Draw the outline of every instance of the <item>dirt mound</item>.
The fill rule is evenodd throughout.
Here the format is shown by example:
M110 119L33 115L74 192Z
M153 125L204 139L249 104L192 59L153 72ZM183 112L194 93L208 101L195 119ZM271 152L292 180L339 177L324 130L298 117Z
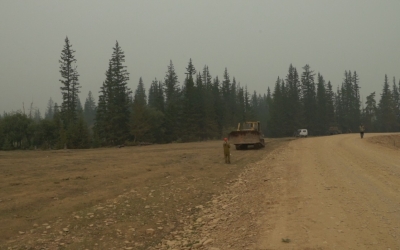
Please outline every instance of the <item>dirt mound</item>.
M395 134L397 135L389 134L391 135L387 135L375 136L367 139L369 143L377 144L386 147L394 149L400 149L400 134Z

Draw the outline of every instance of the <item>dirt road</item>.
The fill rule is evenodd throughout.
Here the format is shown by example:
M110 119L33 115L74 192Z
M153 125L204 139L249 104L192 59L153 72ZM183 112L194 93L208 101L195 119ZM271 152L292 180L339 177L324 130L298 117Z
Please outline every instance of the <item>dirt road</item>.
M356 135L352 134L293 141L282 153L282 162L276 164L276 174L281 175L278 185L282 187L278 196L271 195L280 205L274 209L275 215L268 214L263 218L265 223L271 224L263 228L257 247L261 249L276 249L292 247L298 249L392 249L400 249L400 150L395 150L370 143L367 138L362 140ZM287 238L292 241L286 245L282 245L282 238Z
M211 205L199 214L199 220L192 227L198 226L199 234L195 246L202 249L340 249L400 249L400 150L400 135L388 136L367 134L366 138L362 139L356 134L292 140L288 145L277 149L264 159L252 165L222 194L212 200ZM186 231L181 233L190 239Z

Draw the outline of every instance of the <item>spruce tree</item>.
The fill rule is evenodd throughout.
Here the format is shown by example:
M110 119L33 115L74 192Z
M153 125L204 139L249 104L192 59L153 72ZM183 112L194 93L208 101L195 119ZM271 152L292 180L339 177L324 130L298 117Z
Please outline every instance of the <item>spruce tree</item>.
M62 84L61 91L62 89L62 99L63 101L61 107L62 119L66 126L73 123L77 120L77 102L80 85L78 79L79 75L75 64L77 60L76 60L74 55L75 51L73 50L68 38L66 36L64 48L61 53L61 59L59 60L61 77L60 81Z
M220 82L218 76L216 76L213 81L212 91L213 103L215 110L216 117L216 121L218 128L218 135L219 137L224 136L223 131L224 115L223 117L224 109L224 105L222 95L220 89Z
M48 102L47 107L45 114L45 119L49 120L53 119L54 113L54 103L51 97Z
M300 98L300 86L299 77L296 68L290 64L287 76L286 75L287 98L288 102L287 103L288 130L290 134L288 135L292 135L295 130L296 132L302 122L302 116L301 114L302 110L302 106Z
M316 113L317 107L316 98L316 94L314 78L314 74L309 65L305 65L303 68L303 72L301 77L302 99L303 108L304 120L303 126L308 129L310 134L315 133Z
M395 103L394 103L392 91L390 89L387 75L385 75L385 78L382 92L380 101L378 105L378 121L380 125L380 131L383 132L391 132L395 131L396 127L396 122Z
M281 82L280 78L278 77L275 84L274 91L272 95L272 104L270 116L270 127L271 137L279 137L283 136L282 123L283 125L283 113L282 109L283 105L283 97L281 91L282 91Z
M332 89L332 86L330 81L329 80L327 85L326 92L326 110L327 120L327 124L329 127L333 126L337 126L335 116L334 97L334 93Z
M116 41L111 60L112 82L112 99L110 100L111 122L111 126L112 130L110 131L112 135L111 141L115 144L119 144L123 143L127 140L129 136L130 110L129 95L131 94L131 90L127 86L127 82L129 79L129 74L124 64L125 60L125 56L124 53L119 45L118 41Z
M129 79L129 74L124 64L125 60L125 56L117 40L113 52L108 68L106 72L106 78L101 88L96 114L95 123L96 138L101 144L116 145L124 143L129 138L130 124L130 97L131 91L127 86L127 82Z
M223 75L223 79L221 88L221 92L223 104L223 124L224 128L231 127L233 123L233 118L231 114L231 84L229 74L227 69L226 67Z
M367 96L366 101L366 105L364 111L364 120L363 118L365 128L370 131L376 131L377 110L377 106L375 98L375 92L374 92Z
M89 127L93 125L96 113L96 104L91 91L89 91L88 96L85 101L84 106L84 110L83 112L85 121Z
M197 129L196 137L202 140L207 139L206 122L205 107L206 89L204 84L203 81L201 73L200 72L196 75L196 79L194 92L195 92L193 96L193 106L195 114L194 115L195 122Z
M138 85L135 91L132 107L131 122L131 126L130 131L133 136L135 141L139 141L143 140L143 136L150 130L150 126L147 113L147 106L146 95L144 86L142 78L140 77Z
M208 138L218 138L219 134L218 130L219 132L217 121L216 107L214 105L213 90L213 86L212 77L210 73L207 65L205 65L203 69L203 73L202 78L204 89L204 98L203 102L204 106L204 124L205 136Z
M400 83L399 81L399 86L396 85L396 80L394 76L393 78L393 82L392 89L394 105L395 112L396 118L396 126L395 131L400 131Z
M188 66L185 73L187 76L185 80L184 85L182 92L182 114L184 118L182 121L183 126L182 131L184 135L182 138L185 141L193 141L198 140L197 134L199 129L198 118L198 110L196 109L196 105L195 101L196 97L196 90L194 81L193 76L197 73L191 59L189 60Z
M166 74L164 81L165 103L165 141L170 142L177 140L180 133L180 116L181 112L180 107L180 91L178 77L175 71L172 61L171 60L168 66Z
M159 111L164 112L164 95L163 86L161 82L156 79L154 80L153 80L149 90L148 103L149 107L151 107Z

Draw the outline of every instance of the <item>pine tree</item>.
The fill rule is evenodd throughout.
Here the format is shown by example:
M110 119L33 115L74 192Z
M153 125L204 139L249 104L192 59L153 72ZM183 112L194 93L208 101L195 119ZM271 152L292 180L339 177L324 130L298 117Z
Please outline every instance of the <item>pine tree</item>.
M286 77L287 95L287 107L288 131L291 136L295 130L296 132L302 122L302 114L301 116L302 109L302 104L300 98L300 86L299 77L296 68L291 65L289 67L288 73Z
M325 81L323 77L320 73L318 73L317 94L317 102L316 123L316 131L315 131L317 135L322 135L326 133L329 127L327 113L327 99L325 85Z
M393 82L392 89L394 105L395 112L396 118L396 126L395 131L400 131L400 83L399 81L399 86L396 85L396 80L394 76L393 78Z
M329 80L327 85L326 92L326 110L327 120L327 124L329 127L333 126L337 126L335 116L334 98L334 94L331 83Z
M113 113L112 114L112 125L111 123L112 131L112 140L115 144L119 144L123 143L127 140L129 136L130 111L129 95L131 94L131 90L127 86L127 82L129 79L129 75L124 64L125 60L125 56L122 50L117 41L115 46L113 49L113 54L111 59L113 86L112 94L113 100L110 100Z
M353 131L357 131L356 130L360 124L361 120L361 105L360 92L359 77L356 71L354 71L352 81L352 85L354 90L353 93L351 109L352 121L351 125Z
M224 118L223 114L224 110L222 95L220 89L220 82L218 76L216 76L213 81L212 92L213 101L213 105L215 109L217 128L218 126L218 135L219 137L224 136L223 133L223 126Z
M48 120L49 120L53 119L54 113L54 103L51 97L48 102L47 108L45 113L45 117L44 118Z
M395 131L396 127L396 121L395 104L393 99L393 95L390 89L387 75L385 75L385 78L382 92L380 101L378 105L378 121L380 125L380 131L385 132L391 132Z
M202 82L203 80L204 90L204 98L203 102L204 106L204 132L206 137L209 138L218 138L220 134L219 133L218 125L217 120L217 113L216 115L217 110L215 106L214 105L214 101L219 101L214 99L213 86L212 77L210 73L207 65L205 65L203 69Z
M364 120L363 118L365 128L370 131L376 131L377 110L377 107L375 99L375 92L374 92L367 96L366 101L366 106L364 110Z
M196 137L202 140L203 140L207 138L206 123L205 107L206 89L204 83L203 85L203 81L201 73L200 72L196 75L196 79L194 92L195 92L193 96L193 106L195 114L194 115L195 122L197 129Z
M122 144L129 138L130 124L130 97L131 91L127 86L127 82L129 79L129 75L124 64L125 60L125 56L117 40L115 47L114 46L112 56L109 62L109 66L106 72L106 79L101 88L98 107L96 113L96 119L95 128L97 136L102 143L116 145Z
M74 148L79 149L88 148L90 145L90 135L88 127L82 116L80 116L75 124L74 124L67 129L66 133L68 140L68 148Z
M134 140L137 141L143 140L144 135L149 132L151 124L149 122L147 112L147 108L146 95L144 86L142 78L140 77L138 85L135 91L132 107L131 122L131 126L130 130L132 135L134 136Z
M59 60L61 77L60 81L62 84L61 91L62 89L62 97L63 101L61 107L62 118L67 127L69 124L74 123L77 119L77 101L78 97L79 89L80 88L78 79L79 75L77 71L77 67L75 66L76 60L74 55L75 51L73 50L68 38L66 36L64 48L61 53L61 59Z
M166 142L171 142L177 140L179 135L180 127L180 116L181 112L180 107L180 93L178 77L175 72L174 66L171 60L166 73L164 81L165 103L165 138Z
M77 109L76 107L76 112L78 116L78 117L82 117L83 116L83 112L84 112L82 104L79 97L77 95L76 103L77 103L76 105Z
M233 119L231 111L231 102L232 104L231 97L231 86L229 74L227 69L226 67L223 75L223 79L222 83L221 90L223 105L223 126L226 128L231 127L233 123Z
M186 69L187 71L185 74L187 75L182 92L182 114L184 118L182 121L183 126L182 131L184 135L182 139L185 141L194 141L199 139L197 136L199 131L198 116L198 110L196 110L196 104L194 100L196 99L196 90L194 81L193 76L197 73L191 59L190 60Z
M266 123L263 125L261 126L264 126L263 131L265 136L270 137L272 136L272 132L270 128L272 123L271 112L271 111L273 107L273 101L271 91L269 87L267 88L266 103L266 107L267 107L265 115L266 117Z
M272 104L270 116L270 127L271 137L279 137L283 136L284 133L282 128L283 120L283 110L282 112L283 97L281 91L282 91L281 82L280 78L278 77L275 84L274 91L272 95Z
M94 123L95 116L96 114L96 104L95 102L91 91L89 91L88 96L85 101L83 115L84 113L84 119L88 126L92 126Z
M108 135L109 135L109 131L108 127L109 121L108 122L107 118L109 115L108 107L107 103L109 99L107 93L106 88L107 90L107 84L104 82L99 93L100 93L98 101L98 103L95 115L95 119L94 128L95 135L94 137L96 142L96 146L105 145L105 144L109 144ZM111 71L109 70L108 70L106 75Z
M316 99L316 95L314 79L314 74L311 70L309 65L305 65L303 68L303 71L301 79L302 93L302 100L304 111L303 109L304 118L304 122L303 126L308 129L310 134L315 133L316 115L317 106Z
M149 90L148 105L153 108L159 111L164 112L164 95L163 86L161 82L156 79L152 81L152 83Z

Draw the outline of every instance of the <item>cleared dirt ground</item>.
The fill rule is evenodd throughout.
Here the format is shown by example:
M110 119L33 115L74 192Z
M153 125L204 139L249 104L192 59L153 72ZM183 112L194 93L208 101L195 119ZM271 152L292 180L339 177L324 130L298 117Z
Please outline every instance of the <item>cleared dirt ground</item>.
M222 142L218 141L193 143L84 150L34 151L0 152L0 249L72 249L147 249L160 243L162 238L179 229L185 224L195 219L195 213L200 209L195 206L205 205L213 196L219 194L247 166L262 159L275 148L288 143L288 140L268 140L266 148L259 150L231 151L232 165L224 164Z
M400 134L367 134L363 140L356 134L350 134L310 138L270 140L265 149L240 151L232 150L232 165L223 164L221 142L210 142L92 150L17 152L0 152L0 248L29 249L190 249L224 250L239 249L391 249L400 249Z

